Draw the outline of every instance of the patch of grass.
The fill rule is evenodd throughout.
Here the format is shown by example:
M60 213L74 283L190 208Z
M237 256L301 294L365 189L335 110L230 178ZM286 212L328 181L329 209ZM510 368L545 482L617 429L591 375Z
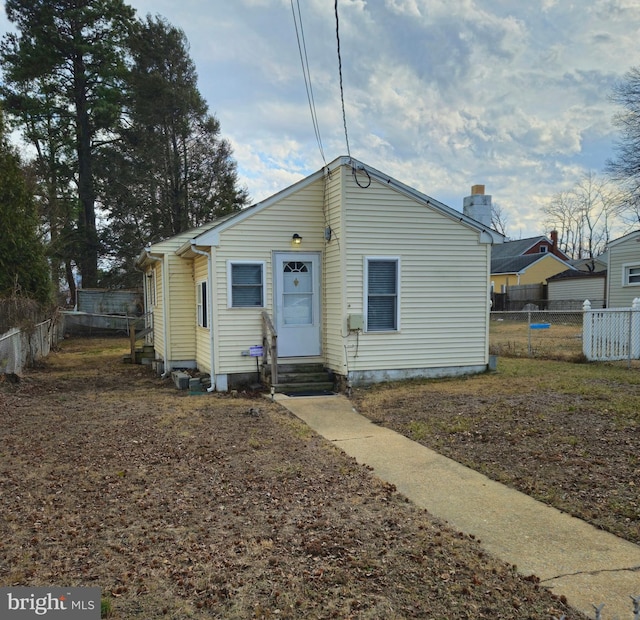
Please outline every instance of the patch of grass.
M462 415L458 415L454 418L438 424L438 428L443 432L450 434L469 432L472 428L473 422L471 418Z
M101 612L100 617L103 619L107 619L112 617L113 613L111 602L110 598L104 598L104 596L101 600Z
M407 428L409 432L411 438L416 441L420 441L426 438L432 431L432 427L428 424L422 421L417 421L413 420L407 424Z
M573 515L634 542L640 542L640 515L637 510L637 488L628 483L638 479L637 433L640 422L640 372L623 364L599 363L582 364L526 358L499 358L497 372L445 380L418 380L354 390L353 398L356 408L372 420L381 423L438 452Z

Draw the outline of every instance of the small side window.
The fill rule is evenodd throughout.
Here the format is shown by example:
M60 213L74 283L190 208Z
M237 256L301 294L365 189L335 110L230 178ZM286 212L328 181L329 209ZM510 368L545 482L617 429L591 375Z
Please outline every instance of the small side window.
M201 327L208 328L208 319L207 296L207 281L202 281L197 283L196 288L197 325Z
M640 266L627 266L625 269L625 285L635 285L640 284Z

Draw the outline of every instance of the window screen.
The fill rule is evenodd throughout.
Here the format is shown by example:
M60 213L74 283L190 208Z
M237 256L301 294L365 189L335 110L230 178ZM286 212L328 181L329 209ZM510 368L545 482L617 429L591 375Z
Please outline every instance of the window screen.
M398 329L398 260L370 259L368 263L367 290L367 331L394 331Z
M231 265L231 307L262 307L264 298L263 293L263 265L260 263L235 263Z

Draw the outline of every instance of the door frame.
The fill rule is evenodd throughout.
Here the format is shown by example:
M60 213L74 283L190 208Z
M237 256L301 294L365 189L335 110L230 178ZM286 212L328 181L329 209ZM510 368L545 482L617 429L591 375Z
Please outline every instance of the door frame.
M274 321L278 335L278 357L316 357L322 355L322 305L321 252L287 251L273 251L272 261L273 277L273 311ZM283 263L289 261L311 261L313 266L312 273L313 301L312 309L313 323L306 328L298 326L286 327L280 322L283 315L282 296L283 279L281 269ZM314 331L314 341L312 347L303 348L305 344L305 338L292 338L300 347L298 351L292 352L291 342L286 340L286 336L305 329ZM283 354L281 351L281 343L285 343ZM292 330L288 334L285 330Z

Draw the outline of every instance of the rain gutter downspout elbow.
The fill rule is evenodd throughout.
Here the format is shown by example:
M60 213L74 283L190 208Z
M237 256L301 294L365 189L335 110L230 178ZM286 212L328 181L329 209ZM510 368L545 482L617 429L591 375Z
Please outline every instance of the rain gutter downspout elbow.
M216 390L215 377L215 365L214 342L214 333L212 316L213 314L212 299L213 285L213 275L212 256L211 252L199 250L196 246L195 240L191 240L191 251L196 254L207 257L207 308L209 313L208 320L210 339L210 368L211 386L207 388L207 392L212 392Z

